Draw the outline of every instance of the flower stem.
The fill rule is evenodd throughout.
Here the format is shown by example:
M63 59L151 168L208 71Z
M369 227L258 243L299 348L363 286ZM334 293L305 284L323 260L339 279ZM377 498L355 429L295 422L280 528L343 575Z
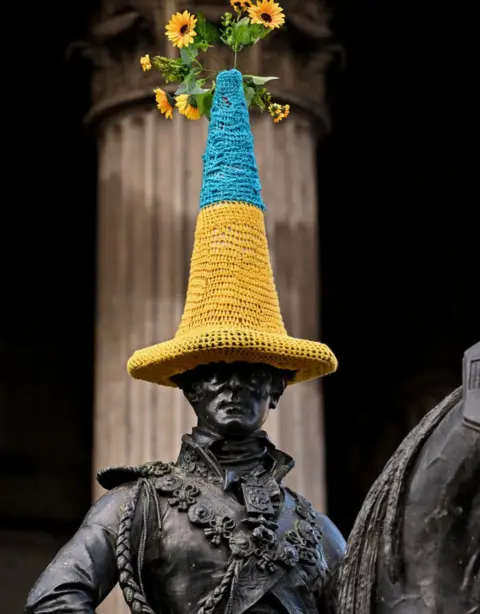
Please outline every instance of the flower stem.
M235 44L234 57L234 68L236 68L237 64L237 54L238 50L237 47L237 43ZM241 17L241 12L238 12L237 15L236 19L236 23L238 23L240 21Z

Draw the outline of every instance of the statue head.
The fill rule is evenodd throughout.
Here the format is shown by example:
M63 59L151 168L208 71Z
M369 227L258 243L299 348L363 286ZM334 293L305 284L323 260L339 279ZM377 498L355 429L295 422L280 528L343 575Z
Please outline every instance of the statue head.
M284 371L267 365L241 362L233 363L213 363L201 366L172 378L182 391L194 410L198 420L198 426L205 428L214 433L230 439L239 439L247 437L263 425L271 409L275 408L289 381L294 374L290 371Z

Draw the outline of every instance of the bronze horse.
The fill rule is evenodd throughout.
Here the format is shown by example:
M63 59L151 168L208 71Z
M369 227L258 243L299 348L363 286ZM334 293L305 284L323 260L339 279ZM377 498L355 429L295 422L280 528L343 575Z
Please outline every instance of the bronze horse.
M464 354L463 385L448 396L426 415L401 443L370 490L358 515L347 544L347 554L336 576L331 578L332 594L330 610L338 614L480 614L480 342Z

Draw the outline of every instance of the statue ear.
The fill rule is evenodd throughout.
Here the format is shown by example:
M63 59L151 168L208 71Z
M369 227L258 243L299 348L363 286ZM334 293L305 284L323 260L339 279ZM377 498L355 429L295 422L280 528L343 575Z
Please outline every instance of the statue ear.
M275 397L271 397L270 400L269 409L273 410L274 408L275 410L278 404L279 399Z
M187 400L194 409L197 403L198 403L199 395L198 387L195 384L195 380L191 372L188 372L172 377L172 381L174 381L182 392Z
M290 373L276 370L273 373L270 390L270 409L274 409L277 407L278 403L286 388L290 377Z
M183 393L185 397L194 410L197 415L197 408L199 403L203 396L203 391L202 387L192 382L191 385L186 386L183 390Z
M198 399L198 395L196 393L193 388L189 387L188 388L184 388L182 391L187 400L192 406L194 408Z

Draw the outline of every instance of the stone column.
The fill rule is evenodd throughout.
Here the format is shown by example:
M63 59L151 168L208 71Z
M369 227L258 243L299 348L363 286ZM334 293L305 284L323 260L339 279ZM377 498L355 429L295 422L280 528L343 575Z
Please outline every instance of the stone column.
M91 114L88 119L98 135L99 154L97 323L96 327L94 471L111 464L134 464L153 459L174 460L179 449L181 435L193 426L193 414L178 391L158 387L129 378L125 363L135 349L170 338L175 333L183 310L201 182L202 158L208 127L207 121L191 122L177 116L170 123L154 107L152 88L163 85L155 72L141 73L138 58L148 52L167 55L163 27L177 7L174 1L136 0L123 10L123 2L105 2L92 33L88 51L94 62ZM264 199L267 204L266 222L272 261L284 319L290 335L319 340L319 306L318 237L315 158L316 140L326 129L323 72L330 56L325 46L329 36L326 16L313 0L291 11L292 2L282 2L290 22L289 34L275 33L270 42L253 49L243 63L251 74L279 76L278 89L271 92L279 102L292 104L292 113L286 122L275 126L269 116L255 115L252 122ZM267 426L273 442L296 458L297 465L287 483L310 499L319 510L325 509L324 452L321 391L319 382L297 385L288 390ZM127 612L119 591L114 591L99 610L103 614ZM212 1L201 9L210 19L225 12L225 2ZM103 492L95 485L94 498ZM196 2L192 1L188 7L194 12Z
M259 170L266 207L266 221L272 264L286 327L291 336L319 340L319 300L318 233L316 187L315 140L310 119L294 112L285 123L275 126L268 117L254 117L253 126ZM271 414L266 427L276 445L293 456L296 461L295 469L285 482L294 489L308 497L318 510L325 510L323 411L321 385L319 380L289 387L277 409Z
M99 198L97 328L95 383L95 469L112 464L133 464L156 458L171 460L177 456L181 434L189 430L192 423L192 416L178 391L134 380L126 372L126 361L135 349L169 338L174 334L182 313L196 213L195 202L201 182L201 169L198 165L207 128L206 123L168 122L154 108L132 109L127 112L113 116L101 126L99 134Z

